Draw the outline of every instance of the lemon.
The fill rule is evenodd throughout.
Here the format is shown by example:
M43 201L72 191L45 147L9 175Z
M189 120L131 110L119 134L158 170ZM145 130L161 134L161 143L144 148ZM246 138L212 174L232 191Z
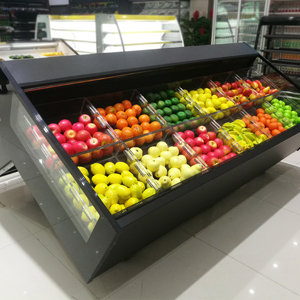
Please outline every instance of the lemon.
M211 90L207 88L205 88L204 91L204 93L209 94L211 94Z
M214 109L214 105L212 101L213 100L208 100L205 102L206 108L213 107Z
M226 103L227 102L227 98L223 97L219 97L221 98L218 98L221 103Z
M67 185L69 181L75 183L76 183L75 179L73 177L70 173L66 173L66 177L64 174L59 180L59 184L62 186L63 186Z
M221 101L217 99L212 99L212 102L214 106L216 109L220 108L221 104Z
M113 189L108 189L105 194L105 198L106 197L111 201L111 205L116 204L118 203L119 199L119 197L117 191Z
M105 175L105 168L99 163L95 163L90 166L91 171L94 175L99 174Z
M200 94L198 97L198 101L203 102L205 103L207 99L207 96L204 94Z
M208 107L207 109L209 113L210 114L211 114L217 111L216 110L214 107Z
M89 183L90 183L90 179L85 175L84 176L88 182Z
M204 94L204 90L202 88L198 88L200 89L197 89L198 94Z
M145 184L147 183L146 179L149 178L147 176L143 176L140 174L138 174L138 177L139 181ZM149 170L147 171L152 173L151 174L153 173L150 171Z
M142 194L142 198L145 199L149 197L150 197L156 193L154 188L147 188Z
M79 198L76 194L75 198L73 198L73 204L76 210L81 211L82 211L82 207L83 207L85 203L88 207L89 203L89 201L87 197L83 194L79 194Z
M211 99L213 100L214 99L219 99L217 95L212 95Z
M102 197L101 200L103 202L107 209L109 209L112 204L112 201L107 197Z
M97 194L101 194L104 195L108 188L107 184L103 183L100 183L96 185L94 189Z
M228 101L225 103L229 106L227 107L231 107L235 105L232 101Z
M84 210L81 215L81 219L86 222L90 222L91 220L91 215L86 213L85 210ZM95 206L89 206L90 213L94 216L96 220L98 220L100 216L99 215L95 208L93 207Z
M122 204L127 200L130 198L131 194L131 192L129 188L125 186L121 185L120 186L116 188L116 191L119 197L119 202Z
M189 104L187 104L186 107L186 109L191 110L193 109L193 106Z
M121 184L122 182L122 176L119 174L110 174L108 177L109 183L112 184Z
M225 116L226 115L222 112L221 112L217 114L218 119L223 119Z
M65 186L64 189L65 194L69 199L73 199L75 194L77 194L72 190L74 189L79 193L80 190L78 184L72 182L72 183Z
M123 171L121 174L122 177L129 176L135 177L134 176L130 171Z
M136 168L136 166L135 168L136 162L134 162L130 164L130 172L134 174L134 175L138 175L139 173Z
M89 176L89 173L87 169L83 167L79 166L78 167L78 168L81 172L83 175L88 176Z
M198 102L198 104L201 108L205 108L205 103L203 102Z
M120 207L121 205L121 210L126 209L125 205L121 204Z
M137 183L137 179L134 177L130 176L126 176L122 178L122 182L125 186L130 187L132 185Z
M140 199L141 197L142 199L142 190L140 186L138 185L140 184L134 184L130 186L131 195L132 197Z
M126 163L122 162L118 162L115 164L115 168L116 172L120 173L120 174L124 171L129 171L129 167Z
M111 214L114 214L122 210L122 209L121 205L117 204L113 204L110 208L109 210Z
M108 184L109 182L108 178L105 175L101 174L97 174L93 176L92 179L93 183L96 185L100 184L98 183L103 183Z
M119 186L121 185L119 184L112 184L107 188L110 189L114 189L114 190Z
M207 99L211 99L212 98L211 94L205 93L205 94L207 98Z
M195 94L197 94L197 91L193 90L192 89L189 93L193 96Z
M124 203L126 208L135 204L139 202L140 201L136 198L133 197L129 199Z
M108 162L104 165L105 169L105 172L109 175L115 173L116 168L114 164L115 163L109 162Z
M140 186L142 193L145 189L145 184L143 182L139 181L136 183Z
M228 104L224 103L223 104L222 103L220 107L222 111L223 110L224 110L229 108Z

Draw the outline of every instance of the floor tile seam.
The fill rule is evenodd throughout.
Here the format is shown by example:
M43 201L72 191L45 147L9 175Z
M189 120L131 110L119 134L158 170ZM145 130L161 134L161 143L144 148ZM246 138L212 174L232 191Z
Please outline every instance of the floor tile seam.
M300 213L298 213L289 209L273 203L268 201L269 200L261 199L260 200L267 202L267 203L282 209L289 212L298 215L296 216L300 216Z
M34 235L30 233L28 236L20 238L21 239L16 240L13 242L9 244L2 247L0 247L0 252L4 249L13 245L18 244L24 240L30 237L34 236Z
M294 294L300 297L300 294L296 293L295 291L291 290L280 283L269 277L259 271L256 270L252 267L243 262L231 255L218 248L204 240L198 237L195 237L199 240L209 246L222 253L226 256L230 257L232 259L248 268L258 274L269 280L285 289Z

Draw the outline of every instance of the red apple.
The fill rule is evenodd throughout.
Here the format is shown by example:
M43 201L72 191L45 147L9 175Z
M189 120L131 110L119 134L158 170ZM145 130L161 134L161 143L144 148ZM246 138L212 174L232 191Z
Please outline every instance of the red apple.
M258 87L258 83L255 81L254 80L251 84L251 87L256 90L259 86Z
M192 149L199 155L203 154L202 153L202 151L201 147L197 146L192 147Z
M84 142L88 140L90 137L91 139L91 136L89 132L85 130L81 130L77 132L76 135L76 140L79 141L84 141Z
M234 95L238 95L239 93L237 89L236 89L232 90L232 91Z
M213 151L217 149L218 148L217 144L213 141L211 141L213 140L209 141L205 144L208 145L210 147L211 151Z
M188 138L184 141L191 147L194 147L195 145L194 139L192 138Z
M220 163L221 163L227 160L226 157L221 157L223 158L219 158Z
M205 142L203 143L207 143L209 140L209 136L207 135L208 134L202 133L198 136Z
M251 85L252 81L248 79L247 78L246 83L249 83L247 84Z
M85 164L89 163L92 159L92 153L86 153L78 156L79 160L79 161L81 164Z
M99 132L95 132L93 135L93 137L98 139L98 141L103 134L103 132L97 131Z
M201 156L200 154L200 158L206 163L208 159L207 155L203 154Z
M245 88L243 91L243 95L246 96L246 97L251 95L252 93L252 92L251 88Z
M69 143L63 143L62 146L69 155L73 155L75 151L74 150L73 146Z
M199 147L204 144L204 142L202 138L198 137L196 137L195 139L194 137L195 146L199 146Z
M102 136L98 138L99 141L101 146L102 146L112 143L112 140L110 136L106 134L103 134Z
M231 88L231 85L228 81L226 84L228 86L228 90L232 89Z
M60 143L61 144L66 143L66 139L65 136L60 133L56 133L58 134L55 134L55 136Z
M228 159L233 157L236 156L237 156L237 154L232 152L227 155Z
M214 86L212 82L207 82L206 85L207 88L210 88Z
M218 81L213 82L219 87L221 86L220 82Z
M83 123L79 122L76 123L75 122L72 126L72 129L77 132L84 129L84 127L85 127Z
M81 141L79 141L75 143L74 142L73 146L75 153L79 153L85 151L89 150L88 149L88 147L85 142Z
M198 136L203 133L207 134L205 133L207 133L207 128L204 126L203 125L199 126L196 130L196 133Z
M218 158L216 153L215 153L212 151L207 153L207 157L209 158L213 157Z
M217 150L214 150L214 154L215 153L217 158L221 158L224 157L225 154L223 150L219 149L215 149Z
M220 163L219 159L218 159L215 157L210 157L209 159L208 157L207 164L209 167L212 167Z
M226 155L231 152L231 151L230 147L226 145L222 145L222 146L218 148L221 149L224 153Z
M98 139L96 138L90 138L86 141L86 145L87 145L89 149L91 149L95 148L100 147L100 143Z
M228 87L226 84L224 84L220 87L224 90L222 91L228 91L229 88Z
M203 154L206 154L211 151L211 150L210 146L209 146L205 144L204 144L200 146Z
M184 140L187 138L183 132L177 132L178 135Z
M243 89L244 88L240 87L238 89L237 87L238 94L242 94L243 93Z
M97 150L93 152L92 153L93 159L96 159L97 160L103 157L104 154L102 149L98 150Z
M249 100L246 96L242 95L239 100L240 103L244 103L249 102Z
M69 139L75 139L76 137L76 132L74 130L70 129L69 129L64 132L64 136L68 142Z
M186 130L184 133L187 139L188 138L194 139L195 136L193 131L190 130Z
M209 131L211 132L207 132L208 137L209 135L209 140L215 140L217 136L216 137L216 133Z
M235 95L235 94L231 89L229 92L228 90L226 94L230 97L234 97Z
M183 147L176 142L174 146L178 148L180 154L181 152L182 154L183 148Z
M92 137L93 135L93 134L97 132L97 130L98 130L96 125L94 123L90 123L85 126L85 130L87 130L91 135Z
M237 83L235 82L231 83L231 85L232 89L236 90L238 87Z
M86 114L82 114L79 118L78 121L82 123L83 123L84 127L85 126L90 123L92 122L90 121L92 121L90 116Z
M223 144L223 141L219 138L215 138L214 141L214 143L215 141L219 149Z
M79 161L79 160L78 156L74 156L76 157L71 157L71 158L76 165L78 165Z
M106 156L110 156L113 152L113 146L110 146L110 147L103 149L103 155Z
M78 141L74 139L70 139L66 142L72 145Z
M49 129L51 130L54 135L58 133L62 133L60 132L62 131L60 126L58 124L52 123L48 125Z
M69 120L65 119L61 120L58 124L60 127L62 132L64 132L70 129L72 129L72 124Z

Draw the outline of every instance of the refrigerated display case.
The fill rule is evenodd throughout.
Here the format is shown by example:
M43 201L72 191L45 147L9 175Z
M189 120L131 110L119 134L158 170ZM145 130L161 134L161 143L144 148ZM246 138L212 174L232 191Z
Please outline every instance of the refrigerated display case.
M299 148L300 126L296 117L283 115L275 108L279 105L293 104L293 109L298 117L300 112L297 105L270 81L268 74L263 75L252 67L257 59L266 64L268 62L247 44L231 44L144 51L57 58L57 67L49 60L29 60L0 62L1 68L14 87L2 104L0 135L3 141L2 146L22 176L40 207L87 282L95 277L209 206L276 163ZM102 133L108 137L110 142L89 150L69 155L52 132L53 128L50 124L67 118L73 124L83 114L89 115ZM145 114L159 127L134 137L119 136L110 117L103 117L103 109L113 116L115 104L121 105L139 104ZM215 166L210 166L179 132L189 129L189 135L197 134L199 125L216 134L232 153L231 157ZM118 189L111 179L104 181L117 170L117 163L130 169L133 182L141 181L150 194L137 196L138 202L128 204L130 195ZM155 160L154 147L159 141L175 158L164 166L172 177L169 168L181 168L182 175L171 185L156 180L161 178L153 168L160 168L161 162L157 165L157 160L149 164L143 160L147 152ZM267 132L256 119L257 109L262 110L281 121L282 132ZM162 113L158 110L159 100L171 109L170 102L184 104L186 110L185 117L180 111L180 120L175 124L167 119L167 109ZM118 209L112 211L113 199L98 192L97 174L103 175L99 183L107 183L109 189L116 189L119 198L114 203ZM251 91L244 103L242 97L237 98L229 96L226 82L232 80L240 86L242 91ZM199 98L207 98L209 93L215 95L214 112L209 101L204 108ZM93 167L113 163L114 171L105 167L104 173L93 171ZM276 76L292 85L288 78L279 71ZM176 157L180 150L186 163ZM299 95L299 90L294 86L290 91ZM139 146L143 152L137 151L131 146ZM194 116L187 119L189 108ZM263 90L257 91L258 80ZM278 102L279 95L285 102ZM69 122L64 121L59 129Z

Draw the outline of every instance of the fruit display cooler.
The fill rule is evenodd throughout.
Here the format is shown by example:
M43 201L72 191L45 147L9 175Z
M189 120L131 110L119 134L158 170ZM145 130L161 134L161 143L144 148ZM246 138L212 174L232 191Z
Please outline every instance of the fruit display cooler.
M57 65L53 65L51 60L29 60L1 62L1 69L14 87L1 102L1 121L0 134L2 147L21 175L50 223L85 279L89 281L175 227L236 189L299 148L300 120L299 92L295 87L287 91L275 85L273 78L287 86L292 84L287 77L274 67L271 74L262 74L253 67L258 59L262 63L269 63L247 44L231 44L148 51L56 58Z

